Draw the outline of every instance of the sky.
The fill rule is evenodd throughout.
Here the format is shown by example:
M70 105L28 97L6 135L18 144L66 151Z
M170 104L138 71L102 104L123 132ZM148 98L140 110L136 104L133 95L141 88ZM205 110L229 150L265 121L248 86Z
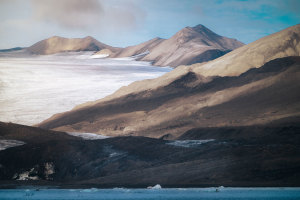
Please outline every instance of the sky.
M140 43L151 39L155 37L168 38L184 27L202 24L218 34L224 36L237 39L247 44L267 35L274 33L290 26L295 25L300 23L300 0L0 0L0 49L29 46L41 40L55 35L70 38L75 38L91 36L106 44L119 47L123 47Z

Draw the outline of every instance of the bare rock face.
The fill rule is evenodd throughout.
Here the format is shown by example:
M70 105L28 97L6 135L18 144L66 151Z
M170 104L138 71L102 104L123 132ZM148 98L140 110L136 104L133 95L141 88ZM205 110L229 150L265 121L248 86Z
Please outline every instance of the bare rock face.
M184 132L192 128L206 127L241 126L260 124L265 124L286 119L294 119L299 116L300 62L299 57L291 57L279 58L283 56L300 56L298 51L300 44L296 40L300 33L299 25L297 25L262 39L238 49L216 60L205 64L179 67L163 76L156 79L136 82L101 100L81 105L68 112L57 114L38 125L44 128L64 131L85 132L94 132L109 135L140 135L158 138L167 135L171 138L179 136ZM264 58L260 67L256 60L247 58L258 54L254 52L260 52L260 56ZM213 76L208 76L205 70L211 70L210 66L214 66ZM247 59L244 63L240 61L240 57ZM267 62L271 58L275 60Z
M55 36L41 41L27 48L31 53L45 55L58 53L62 52L73 51L98 51L104 49L108 49L112 51L116 51L118 49L105 44L104 44L89 36L84 38L66 38Z
M152 61L154 65L165 66L169 66L176 67L180 65L188 64L192 64L200 62L204 62L212 60L225 54L239 47L240 47L244 44L236 40L228 38L218 35L202 25L199 25L194 27L187 27L179 31L175 35L168 39L155 38L151 40L141 44L135 46L131 46L121 50L111 57L124 57L133 56L144 53L146 54L142 56L141 55L140 59L146 61Z

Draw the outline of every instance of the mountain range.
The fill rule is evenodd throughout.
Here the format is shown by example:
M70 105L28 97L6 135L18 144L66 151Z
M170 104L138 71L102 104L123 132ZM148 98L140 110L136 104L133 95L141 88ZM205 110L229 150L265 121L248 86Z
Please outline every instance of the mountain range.
M57 114L37 126L44 128L72 132L91 132L114 136L119 135L139 135L157 138L163 137L174 138L193 128L204 127L215 127L261 125L287 119L293 119L299 116L300 99L299 92L300 88L299 81L300 74L299 69L300 62L299 57L300 26L298 25L261 39L243 47L239 48L220 58L204 64L197 64L190 66L181 66L166 74L156 79L135 82L128 86L120 89L113 94L97 101L80 105L68 112Z
M104 55L103 57L109 56L113 58L128 57L134 57L139 60L147 61L151 61L154 65L175 67L179 65L185 65L208 61L221 56L239 47L243 46L243 44L235 39L226 38L218 35L202 25L200 25L193 27L188 27L184 28L168 39L155 38L151 40L141 44L124 48L116 48L102 43L91 37L69 39L56 36L43 40L27 48L31 53L44 55L47 54L52 54L69 51L96 51L95 55Z
M67 188L116 187L133 187L144 188L151 185L160 184L164 187L213 187L222 185L226 187L300 187L300 126L300 25L296 25L238 48L212 61L179 66L159 78L139 81L133 83L102 99L82 104L67 112L57 114L33 127L0 122L0 188L15 188L26 185L50 186ZM162 52L172 38L181 38L179 33L167 40L156 38L139 46L120 49L103 47L97 55L107 54L111 57L133 56L137 59L146 60L151 57L153 62L169 65L170 60L154 57L156 51L175 59L178 52L187 46L172 43L176 48L168 53ZM215 36L215 42L206 44L204 52L209 48L223 50L236 47L236 43L223 38L219 41L219 36ZM209 39L214 35L203 26L185 28L183 33L204 37L206 31ZM104 139L88 140L73 136L75 133L85 135L92 132L110 137ZM183 43L196 41L192 37ZM5 148L10 143L15 147ZM50 50L69 49L64 47Z

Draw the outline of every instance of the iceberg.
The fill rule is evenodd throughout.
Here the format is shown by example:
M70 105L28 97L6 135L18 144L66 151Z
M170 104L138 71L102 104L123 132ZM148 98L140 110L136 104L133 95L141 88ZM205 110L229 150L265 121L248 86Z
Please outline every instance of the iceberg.
M147 189L162 189L161 185L159 184L154 185L156 186L148 186Z

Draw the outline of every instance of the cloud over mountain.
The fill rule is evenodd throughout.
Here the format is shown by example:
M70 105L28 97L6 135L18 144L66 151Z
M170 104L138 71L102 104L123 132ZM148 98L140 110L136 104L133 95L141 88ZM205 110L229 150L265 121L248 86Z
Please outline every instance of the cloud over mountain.
M90 0L86 1L82 0L66 0L62 1L56 0L32 0L33 12L35 19L45 21L49 21L54 22L65 27L72 28L86 28L90 26L95 25L103 13L103 7L99 1L95 0Z
M115 4L107 1L95 0L66 0L62 1L58 0L31 0L32 4L34 19L41 21L55 23L65 28L75 29L79 29L95 28L95 26L100 29L108 28L109 29L113 27L115 29L132 28L136 26L138 21L143 18L139 7L132 2L131 1L126 3L118 2ZM109 24L109 27L103 27L108 24Z

